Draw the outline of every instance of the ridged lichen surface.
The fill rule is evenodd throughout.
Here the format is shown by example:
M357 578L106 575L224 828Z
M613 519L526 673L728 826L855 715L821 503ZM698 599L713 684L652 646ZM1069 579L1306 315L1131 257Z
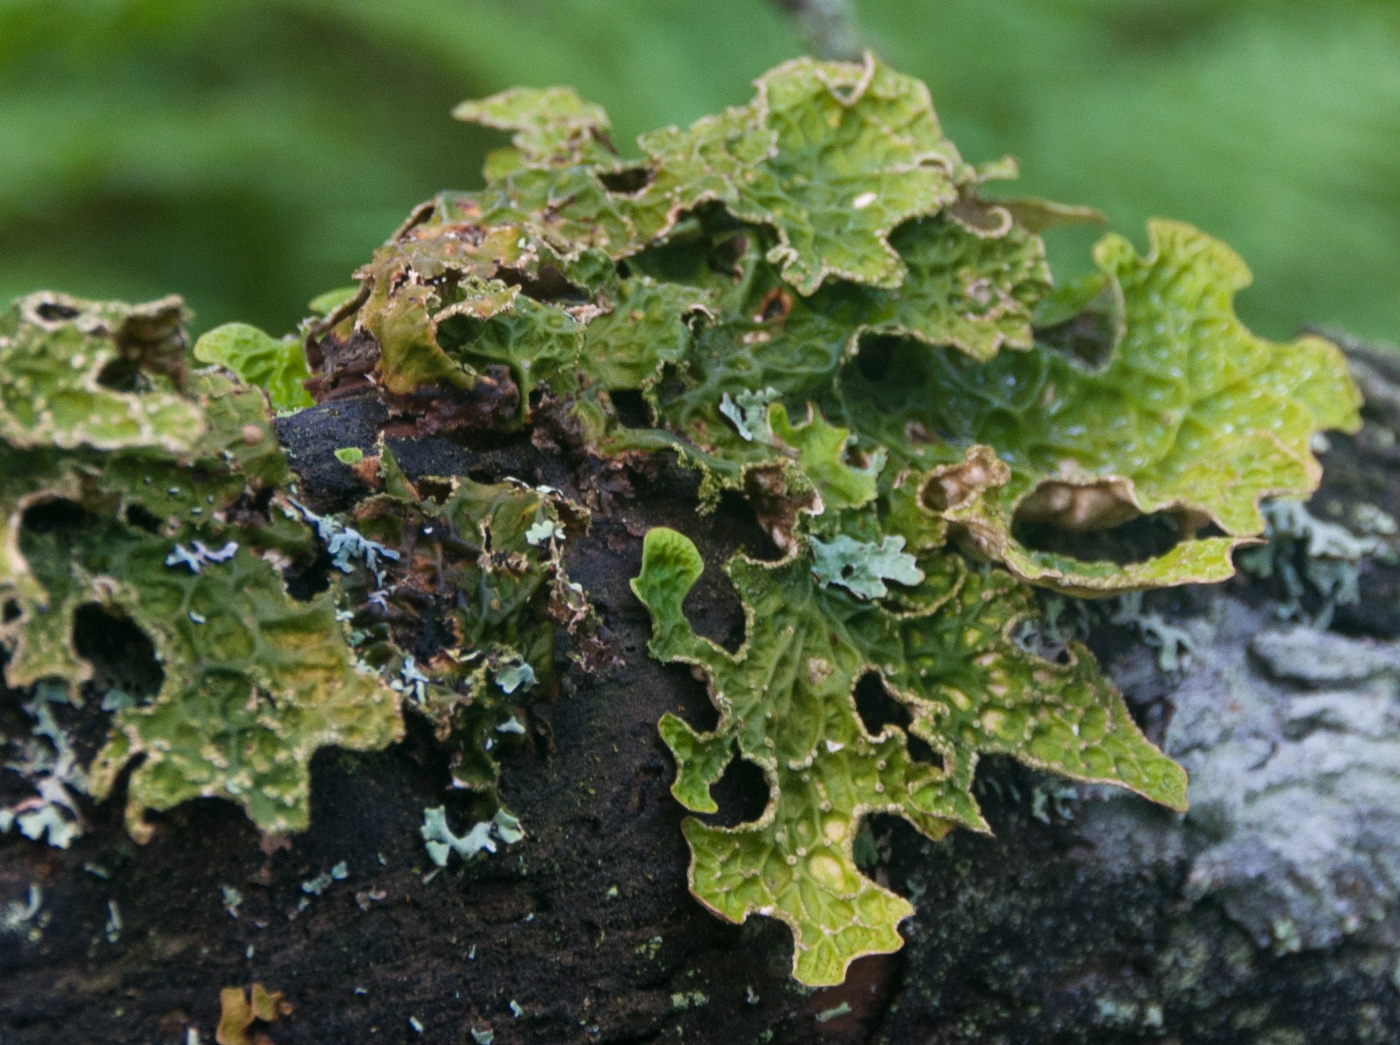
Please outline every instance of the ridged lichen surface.
M1185 773L1148 743L1082 646L1047 661L1017 641L1036 614L1032 585L1089 597L1226 578L1233 551L1263 531L1262 499L1307 496L1318 484L1317 433L1356 428L1358 399L1338 349L1316 336L1275 344L1245 330L1231 304L1250 274L1229 247L1182 223L1152 222L1143 252L1113 233L1095 248L1096 275L1058 285L1039 234L1055 224L1099 220L1089 209L996 194L1014 163L968 164L943 134L925 86L869 57L857 63L791 62L764 75L750 104L643 136L629 155L614 147L605 112L565 88L521 89L459 107L455 115L514 135L486 164L484 189L444 193L418 208L343 291L324 297L300 337L276 339L248 327L220 327L185 358L174 301L130 310L47 297L22 300L0 325L0 497L8 522L0 574L9 685L83 681L90 670L71 642L75 611L94 602L148 634L165 667L158 693L118 712L92 778L100 794L135 754L131 815L207 793L235 797L268 832L305 826L308 758L317 746L378 747L399 734L401 704L426 716L451 751L455 784L492 793L496 743L521 729L510 700L552 677L555 635L594 627L591 607L563 570L566 543L613 494L588 493L586 506L520 482L409 481L384 443L346 453L371 495L333 519L304 506L268 427L272 413L356 394L381 398L395 432L462 440L530 440L619 472L664 454L699 472L702 511L728 490L746 499L782 556L771 563L737 555L726 569L746 612L746 641L733 653L696 634L682 607L703 566L689 538L665 528L648 532L634 591L653 615L653 656L694 666L721 717L706 733L669 714L659 728L677 763L675 798L700 816L716 811L711 789L735 758L759 767L770 793L762 816L730 828L688 818L691 892L725 919L772 915L794 931L794 976L808 984L839 983L853 958L895 950L910 903L860 873L852 847L863 817L890 812L935 840L955 826L987 830L971 790L979 755L998 752L1075 779L1120 785L1173 809L1185 808ZM280 569L321 549L333 561L329 592L293 600ZM908 715L872 735L856 710L856 687L871 676ZM36 506L58 499L81 510L57 535ZM1107 531L1136 554L1097 555L1088 536ZM429 623L440 637L426 653L416 638Z

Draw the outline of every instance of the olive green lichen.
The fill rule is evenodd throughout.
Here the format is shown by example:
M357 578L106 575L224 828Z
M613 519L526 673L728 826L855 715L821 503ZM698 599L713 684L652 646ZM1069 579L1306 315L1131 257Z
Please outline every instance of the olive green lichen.
M669 715L660 727L678 762L675 796L697 813L715 809L708 789L736 756L763 768L771 798L760 820L726 830L687 820L694 895L736 922L756 911L787 921L796 936L795 975L809 983L835 983L856 955L894 949L908 904L859 874L852 841L867 812L894 811L934 838L957 824L986 829L969 790L978 754L991 750L1080 779L1121 784L1176 809L1184 804L1184 774L1145 741L1082 647L1070 643L1056 664L1017 645L1035 615L1023 581L1074 594L1105 595L1228 577L1232 551L1262 531L1261 498L1309 494L1321 474L1310 447L1317 431L1356 427L1358 399L1336 347L1315 337L1277 345L1249 334L1231 308L1249 273L1229 248L1187 225L1153 222L1145 255L1114 234L1096 247L1097 275L1057 288L1038 233L1057 224L1103 220L1087 208L986 196L988 183L1016 175L1009 160L974 168L942 134L925 87L868 57L859 63L790 62L761 77L750 104L639 138L640 160L617 154L602 110L564 89L520 90L458 107L457 117L514 133L512 146L491 155L481 191L445 193L420 208L359 275L363 285L317 350L328 355L373 343L372 379L420 430L518 429L547 420L549 433L606 458L668 452L700 470L706 507L726 488L743 493L785 557L771 566L737 556L728 569L747 610L748 640L735 656L696 636L679 608L700 570L699 554L680 533L651 531L635 590L653 613L655 656L692 663L708 678L721 725L701 734ZM1177 537L1126 562L1068 553L1035 533L1089 534L1156 515ZM870 672L910 711L909 732L934 748L941 766L914 760L898 726L868 736L852 702L856 682ZM536 518L524 535L528 558L548 520Z
M128 784L127 822L138 839L150 833L142 815L201 795L232 798L268 834L299 830L308 822L309 759L320 746L382 747L401 731L396 694L356 665L327 594L301 603L288 594L277 564L312 548L311 532L266 504L290 478L262 393L212 371L188 371L178 298L134 307L42 294L19 300L0 321L0 509L6 521L0 600L7 607L0 637L6 651L5 678L13 688L50 680L72 687L94 679L95 666L77 647L78 614L87 606L139 630L153 645L160 671L141 700L116 703L109 738L88 771L89 791L100 799L133 758L142 756Z
M1120 784L1176 809L1185 808L1185 773L1142 738L1113 685L1098 676L1084 647L1071 644L1066 664L1048 662L1023 651L1009 636L1032 609L1026 594L1005 573L970 570L956 557L936 552L899 578L908 588L897 609L822 581L817 560L802 552L772 566L738 556L727 565L748 620L748 640L736 655L693 633L680 606L702 570L700 555L688 539L672 530L654 529L646 536L642 570L632 587L654 616L652 651L659 659L695 664L707 678L721 721L711 733L698 734L674 715L662 719L661 731L679 766L673 793L689 809L706 814L718 808L708 790L736 755L762 768L770 799L759 820L728 829L688 819L683 826L692 851L691 881L698 899L735 923L755 912L781 918L795 935L794 976L808 984L839 983L850 960L861 954L896 950L901 942L894 926L913 911L907 902L859 873L851 848L862 817L873 812L896 813L935 840L956 825L987 830L970 790L979 753L999 752L1081 780ZM912 713L909 732L928 743L942 760L941 767L913 759L898 725L871 737L856 711L855 684L870 672Z
M379 448L378 478L383 490L360 502L352 516L357 533L394 557L380 573L360 567L342 584L357 644L366 660L392 675L407 704L426 717L449 750L453 785L493 796L498 771L495 750L525 730L515 715L514 704L534 688L547 689L554 679L554 635L559 625L574 633L592 619L581 588L569 581L561 563L569 528L581 528L585 517L557 493L513 481L487 485L464 478L441 479L438 500L424 496L403 474L391 452ZM426 620L448 635L443 649L422 664L402 651L413 648Z
M1315 434L1356 428L1358 399L1336 347L1315 336L1277 345L1249 334L1232 311L1249 272L1229 248L1185 224L1152 222L1144 255L1116 234L1096 246L1097 274L1057 287L1039 233L1055 225L1102 219L1086 208L989 196L988 183L1016 176L1011 161L969 166L942 133L925 87L867 56L858 63L792 61L762 76L750 104L640 137L634 159L614 149L605 112L566 88L520 89L458 107L456 116L513 134L487 161L481 190L444 193L418 208L344 290L314 304L305 350L240 326L211 332L194 353L262 386L277 410L338 394L379 393L399 432L505 434L606 459L608 468L663 452L700 471L703 509L727 489L744 495L784 556L774 564L737 556L726 567L746 610L747 641L734 655L694 633L681 605L702 571L698 550L677 531L651 530L634 589L653 615L655 656L691 664L707 679L721 722L704 734L668 714L660 728L678 763L674 795L696 814L715 811L711 788L736 756L763 769L770 799L760 819L726 829L687 819L693 893L731 921L763 912L792 926L798 979L834 984L856 956L894 950L909 904L859 872L852 847L868 813L895 813L933 839L957 825L986 830L971 789L978 756L992 751L1081 780L1116 784L1180 810L1185 774L1145 740L1083 647L1069 641L1056 662L1023 647L1036 618L1028 583L1074 594L1108 595L1228 577L1232 552L1262 532L1261 498L1307 496L1319 482ZM394 734L398 701L422 712L451 747L454 782L492 797L476 838L452 834L443 811L424 826L436 857L478 848L487 823L515 825L494 800L495 745L525 731L511 701L552 681L555 630L585 628L589 603L563 571L563 544L587 523L583 512L549 489L463 478L410 482L385 447L346 464L376 489L342 518L320 516L292 496L261 395L214 373L185 371L175 303L134 310L31 301L0 329L11 386L0 390L6 538L0 554L0 594L20 608L5 630L12 685L90 673L68 638L75 609L95 601L151 634L167 665L156 699L117 711L118 733L98 764L101 787L138 751L133 803L162 806L190 794L231 793L269 830L304 824L305 759L318 743L375 746ZM313 528L337 568L329 595L291 605L272 562L310 550ZM1170 545L1101 556L1077 538L1147 519L1173 530ZM871 675L908 711L908 726L867 732L853 698ZM58 536L26 521L33 506L56 497L83 507L82 526ZM271 709L256 697L289 686ZM938 756L915 757L911 736Z

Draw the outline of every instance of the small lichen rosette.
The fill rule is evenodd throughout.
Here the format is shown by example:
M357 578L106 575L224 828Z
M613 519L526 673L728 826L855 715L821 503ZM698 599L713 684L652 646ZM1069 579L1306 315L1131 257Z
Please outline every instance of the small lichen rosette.
M760 819L728 829L689 818L683 826L692 854L690 885L699 901L733 922L757 913L782 919L794 931L794 976L808 985L837 984L854 957L899 949L898 922L913 912L907 901L863 876L851 848L862 818L876 812L901 816L930 838L940 838L955 825L987 830L970 788L980 753L1001 753L1082 780L1121 785L1175 809L1185 808L1185 773L1143 738L1113 686L1098 675L1086 651L1073 645L1066 664L1051 663L1024 651L1009 636L1032 606L1009 576L967 569L956 555L924 556L917 585L900 612L818 579L806 549L775 565L736 556L726 568L744 605L749 635L736 655L695 634L680 607L703 569L695 545L676 531L654 528L645 538L642 570L632 586L653 617L652 653L659 659L693 664L704 674L721 719L713 732L698 733L672 714L659 727L678 764L673 793L690 811L709 814L717 809L709 790L736 756L762 768L771 795ZM859 679L872 672L911 713L910 731L931 746L941 766L912 757L904 730L891 724L872 737L858 715L854 694Z

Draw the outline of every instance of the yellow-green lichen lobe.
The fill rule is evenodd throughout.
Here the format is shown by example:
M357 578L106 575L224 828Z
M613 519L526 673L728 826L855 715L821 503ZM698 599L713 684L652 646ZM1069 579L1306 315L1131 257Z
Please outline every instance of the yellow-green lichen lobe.
M706 732L669 713L658 727L678 766L671 793L695 815L717 812L713 788L736 758L760 768L770 792L761 816L730 828L687 818L692 892L721 917L775 916L794 931L794 975L809 985L839 983L854 957L896 950L911 903L860 872L853 849L864 819L891 813L934 840L956 826L987 830L971 788L979 757L991 751L1079 780L1118 785L1177 811L1186 807L1185 773L1147 741L1082 644L1052 662L1021 648L1014 635L1035 613L1029 585L1089 596L1224 579L1264 527L1264 499L1307 496L1318 484L1317 434L1356 428L1359 400L1337 348L1314 336L1276 344L1249 333L1232 309L1249 271L1226 245L1183 223L1151 222L1144 254L1115 233L1099 241L1092 276L1056 287L1040 231L1096 213L1045 201L990 198L987 183L1014 176L1014 163L968 166L942 131L925 86L869 56L852 63L793 60L762 76L748 104L639 138L636 161L618 154L603 110L566 88L520 89L460 106L454 115L513 135L487 162L483 189L444 193L419 207L344 289L317 299L300 336L277 339L239 323L214 329L188 353L176 298L133 307L33 294L0 319L0 629L10 686L86 685L97 670L72 639L78 619L96 612L146 635L160 662L159 682L113 706L113 731L91 771L98 796L133 762L128 822L196 795L231 798L271 834L306 826L308 761L318 747L381 748L400 734L403 706L424 717L448 752L450 779L488 807L466 836L435 806L419 832L439 865L522 837L495 793L499 751L530 731L526 707L556 683L555 640L562 631L584 644L595 621L585 593L564 571L564 548L587 529L589 512L557 491L500 475L410 478L383 440L336 449L334 471L370 487L341 514L322 514L296 490L271 417L340 395L378 395L392 431L561 454L595 511L622 495L630 469L664 453L699 471L702 510L739 495L782 558L767 563L738 553L725 567L745 612L746 642L733 653L695 632L684 605L706 568L699 548L677 530L650 528L631 589L651 614L653 656L689 665L706 683L720 720ZM880 685L908 718L871 734L854 701L858 685ZM327 592L293 599L284 572L321 554L331 565ZM1159 522L1171 540L1110 556L1106 534Z
M633 587L654 616L653 655L695 665L705 674L721 721L712 733L697 733L676 716L663 718L660 731L679 766L672 793L692 812L714 812L710 789L736 755L762 768L770 788L769 806L758 820L727 829L688 819L684 829L692 850L691 886L699 900L733 922L757 912L784 920L795 932L794 976L810 985L840 982L855 956L898 949L897 923L913 911L906 901L861 875L852 852L861 818L873 812L898 814L935 840L957 825L987 830L970 789L979 754L994 751L1083 780L1120 784L1174 808L1185 808L1185 773L1143 739L1113 686L1097 676L1086 650L1074 647L1068 664L1051 663L1025 652L1006 637L1031 606L1006 575L978 573L945 552L923 556L919 573L904 578L906 588L918 585L904 613L818 579L808 546L775 565L736 557L728 566L750 622L747 641L736 655L693 633L680 606L701 572L699 553L688 539L672 530L654 529L646 536L643 567ZM913 758L903 729L892 725L871 737L857 713L853 692L861 678L872 672L911 713L910 731L939 753L941 767Z

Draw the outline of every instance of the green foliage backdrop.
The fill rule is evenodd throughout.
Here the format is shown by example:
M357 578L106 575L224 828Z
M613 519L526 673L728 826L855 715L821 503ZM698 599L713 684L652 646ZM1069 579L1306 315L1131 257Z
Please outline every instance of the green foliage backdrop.
M118 0L0 0L0 299L46 284L88 295L141 299L179 290L199 313L199 329L234 318L287 330L313 294L344 282L414 203L442 187L475 187L482 153L495 137L449 120L453 103L515 84L571 83L608 108L624 149L638 130L696 116L748 98L750 79L776 62L810 48L799 21L773 0ZM1260 284L1241 298L1241 313L1265 333L1282 337L1304 321L1336 322L1382 339L1400 336L1400 13L1395 3L1338 0L862 0L855 5L858 37L904 70L928 80L946 127L972 161L1012 153L1022 161L1025 191L1092 203L1128 230L1153 213L1191 221L1238 247ZM1054 246L1071 260L1095 233L1062 233Z

